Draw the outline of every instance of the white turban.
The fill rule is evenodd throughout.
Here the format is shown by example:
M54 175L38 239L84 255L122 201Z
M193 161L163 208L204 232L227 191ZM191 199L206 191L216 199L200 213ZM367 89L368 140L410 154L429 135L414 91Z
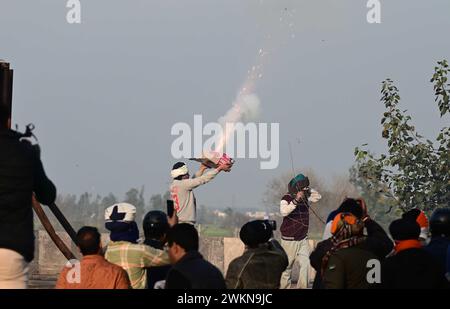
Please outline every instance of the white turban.
M179 176L185 175L189 172L187 167L185 164L177 169L172 170L171 173L172 178L177 178Z
M105 211L105 220L108 221L122 221L131 222L135 220L136 212L136 207L131 204L127 203L118 203L108 207ZM121 219L113 219L114 215L118 215L123 218Z

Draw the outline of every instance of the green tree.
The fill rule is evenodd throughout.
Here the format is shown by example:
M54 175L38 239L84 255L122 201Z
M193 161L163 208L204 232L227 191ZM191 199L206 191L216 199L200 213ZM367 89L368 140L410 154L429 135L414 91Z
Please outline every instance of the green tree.
M223 212L227 215L226 216L221 223L221 227L226 229L230 229L232 231L239 230L246 222L250 221L250 218L246 215L238 211L233 210L233 208L229 207L227 207Z
M390 196L386 196L383 192L387 189L385 184L381 182L375 183L361 176L358 172L360 168L359 164L357 162L350 170L350 175L349 180L355 187L361 197L365 200L369 215L384 228L387 229L390 223L394 220L399 217L398 209L394 200Z
M162 194L153 194L150 198L149 207L150 205L150 210L159 210L164 211L164 208L163 199L161 195Z
M77 196L73 194L69 194L65 195L58 194L56 201L56 204L65 216L66 216L70 223L74 224L74 227L80 227L80 213L77 202ZM54 228L58 231L63 231L62 227L52 213L45 207L43 208L47 215ZM40 221L37 216L34 216L35 230L42 230L44 229Z
M102 201L102 197L98 194L96 194L95 199L92 200L90 206L91 206L89 210L90 212L89 219L89 223L90 225L98 227L103 225L104 221L104 210L101 203Z
M149 210L158 210L163 211L165 212L167 207L166 202L166 201L171 199L169 190L168 192L167 190L163 195L159 194L154 194L150 197L149 206Z
M165 201L170 200L172 199L171 195L169 191L166 191L163 196L163 200Z
M91 200L92 196L90 193L86 192L80 195L76 206L77 210L77 214L74 221L74 227L76 231L78 229L85 225L89 225L91 224L90 220L91 210Z
M103 197L103 199L101 201L101 205L105 208L106 208L113 205L117 203L118 201L116 197L113 193L109 193L107 196Z
M370 184L371 188L389 198L393 205L404 211L417 207L429 212L438 207L448 207L450 203L450 127L443 127L434 142L423 137L417 133L415 127L410 123L411 117L399 108L400 100L399 92L392 80L388 79L382 83L382 96L381 100L386 109L381 120L382 128L382 137L387 140L388 150L387 154L376 157L367 150L364 143L363 148L356 147L355 152L357 167L357 176ZM449 111L449 86L447 76L449 72L448 64L446 60L438 62L431 80L434 85L435 97L440 113L443 118Z
M125 197L125 202L134 205L136 208L136 222L139 224L142 220L145 210L144 188L143 185L140 190L133 188L126 192Z
M200 224L206 224L207 222L208 215L207 214L207 210L205 206L203 204L198 207L197 216L197 222Z

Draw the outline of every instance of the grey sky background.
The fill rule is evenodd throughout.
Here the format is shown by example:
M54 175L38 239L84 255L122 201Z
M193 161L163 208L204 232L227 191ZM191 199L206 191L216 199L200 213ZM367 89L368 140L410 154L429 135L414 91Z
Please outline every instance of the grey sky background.
M215 181L197 190L198 203L216 208L229 206L234 195L236 207L259 207L267 183L271 178L291 169L287 143L292 142L295 165L312 168L325 179L347 172L354 160L353 147L366 143L378 154L386 148L381 137L380 118L384 108L379 101L381 81L388 77L393 78L400 90L402 105L412 116L418 131L433 139L446 119L440 119L429 80L436 61L450 57L450 0L406 0L382 1L382 24L368 24L366 20L366 1L225 0L143 1L94 0L82 1L82 23L74 26L66 22L66 0L0 0L0 57L10 62L15 72L13 122L22 125L35 122L47 172L57 185L60 193L81 193L85 191L103 194L111 192L121 196L131 187L145 186L146 195L165 192L170 181L169 172L174 160L170 153L172 125L177 122L193 123L193 114L202 114L204 121L215 121L227 111L255 60L258 50L269 46L271 51L263 77L256 87L262 109L260 122L280 122L280 166L274 170L259 170L259 160L239 160L231 173L218 176ZM191 170L198 165L189 163Z

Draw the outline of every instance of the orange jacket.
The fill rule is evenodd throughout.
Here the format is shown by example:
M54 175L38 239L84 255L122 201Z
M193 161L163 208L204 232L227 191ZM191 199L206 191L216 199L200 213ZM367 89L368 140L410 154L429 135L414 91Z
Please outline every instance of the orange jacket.
M73 268L65 266L62 271L56 284L56 289L130 289L130 282L126 271L120 267L105 260L103 256L99 255L88 255L83 257L80 263L72 267Z

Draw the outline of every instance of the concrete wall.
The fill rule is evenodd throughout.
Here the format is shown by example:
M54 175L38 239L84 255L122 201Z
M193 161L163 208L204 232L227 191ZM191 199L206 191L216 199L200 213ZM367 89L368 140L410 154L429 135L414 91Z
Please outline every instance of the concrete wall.
M35 258L30 267L32 277L56 277L67 261L63 255L59 251L51 239L45 231L38 231L36 234L36 247ZM200 240L200 251L205 258L221 270L225 274L231 261L242 254L244 250L244 246L239 238L225 237L227 238L217 237L202 237ZM69 236L64 232L57 233L67 246L73 250L71 251L79 256L78 250L71 241ZM105 246L109 241L109 234L102 234L102 244ZM314 270L310 267L310 278L314 278ZM315 245L314 241L310 240L310 245L312 249ZM298 279L294 276L293 280Z
M34 258L39 261L38 266L38 273L44 275L54 275L59 273L63 266L66 264L67 260L59 250L45 231L39 231L38 235L35 236L38 241L36 245L38 248L38 255ZM64 232L58 232L57 234L73 253L77 255L78 251L76 247L72 242L68 234Z

